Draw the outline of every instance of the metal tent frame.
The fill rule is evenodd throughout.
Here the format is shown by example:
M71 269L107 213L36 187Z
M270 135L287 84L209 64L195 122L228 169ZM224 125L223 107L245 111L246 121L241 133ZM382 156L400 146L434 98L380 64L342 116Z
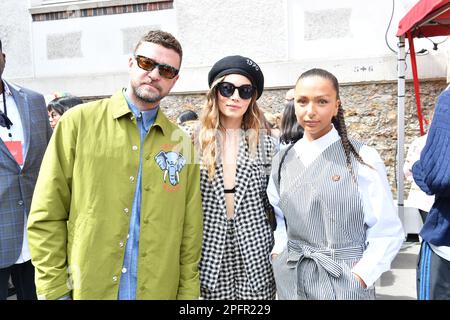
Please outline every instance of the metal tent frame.
M421 109L420 99L419 82L414 44L414 38L441 36L450 35L450 0L419 0L400 21L396 36L398 37L398 57L397 61L398 75L398 93L397 142L397 203L399 216L404 222L404 181L403 176L404 152L405 104L405 72L406 66L405 39L408 40L413 77L418 119L419 119L420 133L424 135L423 124L423 119Z

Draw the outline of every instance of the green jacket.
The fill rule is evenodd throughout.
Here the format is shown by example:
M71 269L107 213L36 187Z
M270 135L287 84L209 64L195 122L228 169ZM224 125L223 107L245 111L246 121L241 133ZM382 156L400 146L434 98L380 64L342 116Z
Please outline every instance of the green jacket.
M38 298L43 299L56 299L72 291L73 299L117 299L119 285L139 164L140 138L136 121L127 104L122 92L117 92L113 97L78 106L66 112L60 120L53 134L45 154L33 197L28 224L28 236L33 265L36 269L36 283ZM190 139L159 110L155 121L143 144L142 189L137 287L136 299L196 299L199 295L199 280L198 265L200 257L202 236L202 217L199 167L195 160L194 150Z

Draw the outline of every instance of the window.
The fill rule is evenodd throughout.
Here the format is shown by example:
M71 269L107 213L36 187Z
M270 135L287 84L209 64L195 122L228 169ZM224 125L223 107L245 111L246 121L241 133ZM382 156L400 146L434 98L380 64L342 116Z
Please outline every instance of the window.
M68 4L76 2L85 2L89 0L73 0L69 1L65 0L42 0L41 3L43 5L55 4L59 4L63 3Z
M33 21L43 21L65 19L73 17L86 17L103 15L127 13L160 10L173 9L173 0L70 0L31 0L29 12L31 13Z

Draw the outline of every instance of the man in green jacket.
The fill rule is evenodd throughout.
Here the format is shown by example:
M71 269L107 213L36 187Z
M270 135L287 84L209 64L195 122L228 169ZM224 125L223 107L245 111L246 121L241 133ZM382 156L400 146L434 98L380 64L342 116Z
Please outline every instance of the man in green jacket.
M57 124L44 157L33 198L28 225L28 236L33 265L36 269L36 283L38 298L43 299L196 299L199 295L198 263L200 258L202 233L202 215L199 177L199 169L189 137L168 120L159 107L159 103L169 92L177 80L183 52L179 43L171 34L161 31L151 31L141 39L129 61L130 80L126 89L119 91L109 98L77 106L66 112Z

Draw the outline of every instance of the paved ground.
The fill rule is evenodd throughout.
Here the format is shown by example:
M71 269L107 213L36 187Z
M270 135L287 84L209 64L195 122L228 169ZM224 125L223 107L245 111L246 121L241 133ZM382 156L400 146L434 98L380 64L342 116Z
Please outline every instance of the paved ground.
M417 258L420 248L420 242L405 242L402 247L399 253L393 262L390 271L384 273L376 284L376 288L377 300L416 300L416 272Z

